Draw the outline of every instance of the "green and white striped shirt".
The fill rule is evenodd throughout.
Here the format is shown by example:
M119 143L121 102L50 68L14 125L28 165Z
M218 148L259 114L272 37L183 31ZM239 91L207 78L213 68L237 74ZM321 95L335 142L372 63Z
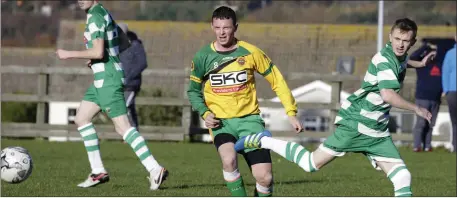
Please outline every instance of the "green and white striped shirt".
M116 76L121 76L118 80L122 85L124 80L123 76L124 76L122 67L119 56L119 45L120 41L118 31L122 31L117 25L107 10L99 3L88 10L84 35L84 39L87 49L92 48L93 46L93 40L98 39L104 39L104 54L102 59L92 60L92 68L94 75L94 86L98 88L120 83L111 79L107 81L107 77ZM116 72L121 72L117 74Z
M390 105L383 100L380 94L380 89L392 89L398 93L406 74L407 58L407 54L401 57L397 57L393 52L391 44L389 42L385 47L372 58L360 89L356 91L348 97L347 101L343 102L338 114L335 119L335 124L347 126L363 134L374 137L385 137L390 135L388 128Z

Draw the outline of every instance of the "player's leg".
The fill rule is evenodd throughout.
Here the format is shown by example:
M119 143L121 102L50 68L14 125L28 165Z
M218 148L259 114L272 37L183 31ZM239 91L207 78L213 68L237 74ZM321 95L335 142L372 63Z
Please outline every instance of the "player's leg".
M429 125L427 120L417 115L416 120L417 120L414 129L413 133L414 139L413 151L415 152L419 152L425 148L425 145L423 145L425 137L425 135L429 128ZM429 109L429 104L428 100L417 99L415 104L421 107Z
M432 144L431 146L433 128L434 128L439 110L440 105L440 101L433 101L431 102L430 111L432 115L431 121L429 125L429 129L426 133L425 135L424 146L424 151L429 152L427 151L432 151Z
M411 185L411 174L404 163L402 162L390 162L378 161L377 163L380 167L386 174L389 179L392 183L394 187L395 197L410 197L412 196Z
M232 196L240 196L244 197L247 196L246 191L244 185L243 179L238 169L237 158L237 154L234 149L234 143L236 142L237 138L233 131L229 125L228 120L222 120L222 123L220 127L209 130L213 138L213 142L218 152L221 159L222 165L222 169L224 180L226 181L226 185L230 192Z
M412 196L411 185L411 175L400 155L390 136L389 137L377 138L377 144L372 144L366 147L367 153L370 159L376 163L371 163L378 166L385 172L387 177L392 183L394 188L394 192L396 197L408 197Z
M80 187L90 187L102 183L109 181L109 177L103 165L100 152L99 141L97 134L94 127L92 123L92 118L101 111L97 103L95 87L94 88L92 84L87 91L77 111L75 119L75 123L78 127L78 131L79 131L83 139L92 171L87 180L77 185Z
M457 92L455 91L451 91L446 94L446 97L449 108L449 112L451 120L452 134L452 141L451 139L452 147L451 152L454 152L454 154L457 150L457 126Z
M319 148L312 152L299 144L294 142L289 142L277 139L271 137L271 133L267 131L242 137L236 142L235 149L238 151L248 148L262 148L269 149L290 161L295 163L307 172L315 172L337 157L343 156L347 150L351 149L351 142L357 134L357 131L349 128L348 127L338 126L335 132L325 140L325 141Z
M272 196L273 192L273 182L272 165L270 153L269 149L245 149L241 152L251 170L252 174L256 181L256 187L254 192L254 196L258 196L263 197ZM262 118L258 115L245 116L245 117L234 120L234 125L238 126L238 136L242 138L249 135L253 135L257 133L265 130L265 124Z
M123 137L123 140L129 144L143 165L150 174L149 179L151 183L150 190L157 190L162 183L167 177L169 173L166 169L159 164L151 153L149 149L146 144L145 140L137 130L136 128L131 126L129 120L127 116L127 109L125 103L122 87L118 86L111 86L98 89L101 96L101 107L104 112L111 118L114 124L117 133Z
M130 125L138 129L138 122L135 103L136 94L138 94L134 91L124 91L124 96L126 104L127 110L127 114L129 119Z
M254 193L254 197L268 197L273 195L273 183L272 164L270 152L268 149L256 149L256 150L245 153L243 155L247 163L251 170L252 174L256 181L256 187Z

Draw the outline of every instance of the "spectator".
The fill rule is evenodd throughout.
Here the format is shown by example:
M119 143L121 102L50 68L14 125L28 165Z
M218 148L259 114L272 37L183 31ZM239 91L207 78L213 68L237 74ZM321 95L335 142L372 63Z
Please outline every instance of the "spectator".
M417 116L413 134L414 138L414 145L413 152L420 152L422 149L427 152L432 150L431 144L433 127L434 127L439 108L441 101L441 95L442 91L441 82L441 64L435 58L432 62L432 58L436 55L435 51L436 47L430 43L424 42L423 46L411 54L408 64L416 69L417 75L415 101L416 105L426 109L432 113L432 118L430 123L425 119Z
M147 68L147 62L145 50L142 44L142 41L138 39L137 35L133 32L128 30L127 24L120 23L119 26L123 32L125 32L131 43L130 47L120 54L121 63L124 70L125 80L124 95L126 103L128 110L128 114L129 120L132 126L138 128L138 121L135 104L135 100L136 96L140 90L142 81L141 73Z
M453 48L447 51L443 64L443 70L442 81L443 93L446 97L448 103L449 111L451 119L452 127L452 145L453 147L451 151L455 153L457 149L456 145L457 133L456 135L457 113L457 107L456 102L457 104L456 97L457 99L456 84L456 43ZM455 39L457 43L457 36L456 34Z

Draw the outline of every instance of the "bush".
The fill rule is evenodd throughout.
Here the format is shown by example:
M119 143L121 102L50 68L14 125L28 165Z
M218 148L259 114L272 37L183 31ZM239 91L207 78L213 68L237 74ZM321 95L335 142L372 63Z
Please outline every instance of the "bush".
M137 106L137 110L139 122L140 125L169 126L180 126L181 124L182 111L182 107L178 106L159 106L155 105L153 106ZM138 97L173 97L172 94L168 94L164 93L161 89L155 88L151 88L147 89L143 88L138 95Z
M35 123L36 121L36 117L37 103L14 102L2 102L1 105L1 115L2 113L1 120L3 122L22 122Z

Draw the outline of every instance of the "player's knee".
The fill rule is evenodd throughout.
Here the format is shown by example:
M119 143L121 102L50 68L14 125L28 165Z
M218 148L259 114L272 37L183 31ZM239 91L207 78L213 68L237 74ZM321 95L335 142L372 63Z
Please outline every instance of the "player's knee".
M113 124L114 122L115 129L118 134L123 135L133 127L131 126L128 118L126 114L112 118Z
M322 168L336 157L340 157L346 154L343 152L337 152L330 149L321 144L318 149L317 149L313 152L310 155L310 171L308 172L314 172L319 170Z
M223 155L225 156L221 156L222 166L223 164L223 169L227 171L231 171L236 169L236 155L232 156L233 155Z
M265 170L261 170L263 171L259 171L253 172L253 175L256 180L257 183L263 186L270 186L272 183L273 177L271 171Z
M90 123L92 121L89 119L85 118L82 116L76 116L74 121L75 123L78 127L86 125Z

